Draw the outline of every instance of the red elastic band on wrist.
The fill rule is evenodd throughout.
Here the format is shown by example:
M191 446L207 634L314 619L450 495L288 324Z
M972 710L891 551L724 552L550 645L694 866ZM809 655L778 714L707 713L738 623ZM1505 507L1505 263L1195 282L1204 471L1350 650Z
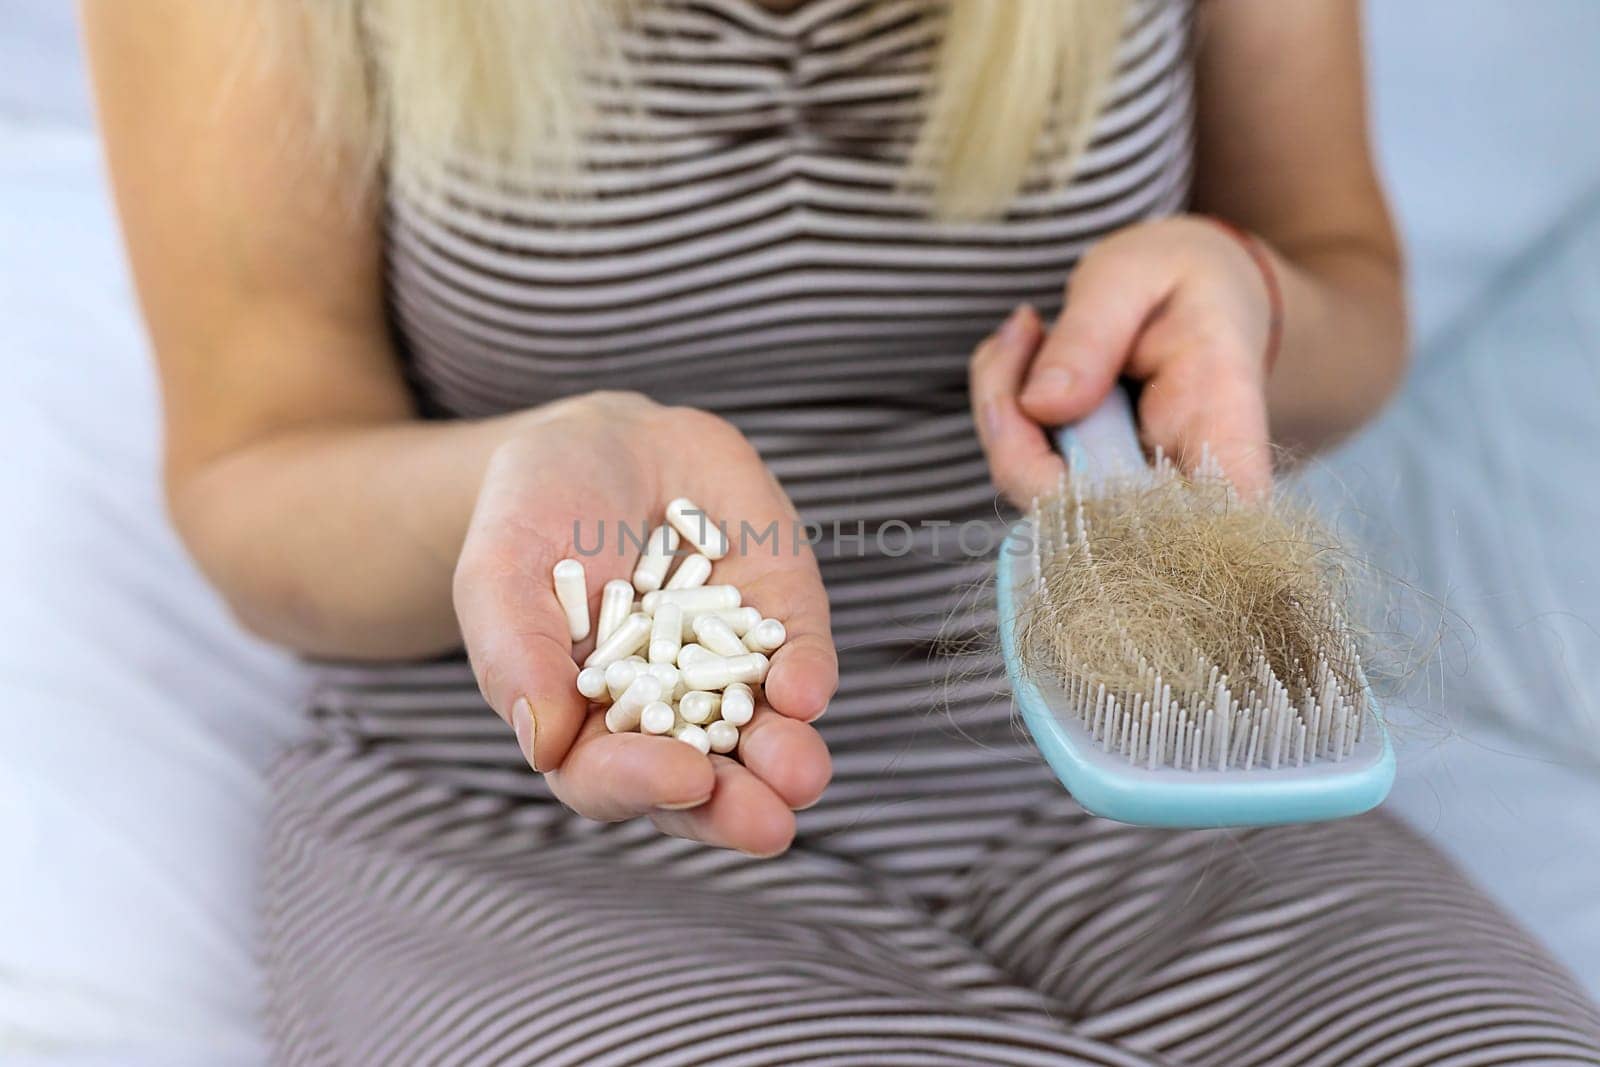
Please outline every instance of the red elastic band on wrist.
M1270 374L1277 360L1282 341L1284 312L1282 293L1276 269L1263 245L1256 236L1225 219L1214 216L1200 216L1214 224L1238 241L1255 264L1262 278L1267 293L1269 308L1268 334L1264 359L1264 375Z

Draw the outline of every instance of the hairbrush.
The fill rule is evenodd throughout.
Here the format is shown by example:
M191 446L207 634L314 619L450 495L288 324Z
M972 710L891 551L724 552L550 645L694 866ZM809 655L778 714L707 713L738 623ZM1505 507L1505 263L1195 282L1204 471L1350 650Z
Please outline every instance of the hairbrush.
M1186 684L1175 685L1146 664L1135 646L1126 650L1140 681L1110 688L1083 670L1041 671L1022 650L1026 616L1042 588L1041 576L1059 553L1077 551L1083 566L1091 566L1082 499L1120 481L1180 477L1169 460L1147 463L1138 439L1128 395L1118 386L1094 414L1056 433L1057 445L1071 470L1059 497L1015 525L1002 548L996 573L1001 649L1021 718L1049 765L1075 799L1093 814L1132 824L1179 828L1264 825L1337 819L1370 810L1385 798L1394 778L1395 759L1380 711L1362 672L1354 640L1332 600L1323 609L1333 624L1314 661L1298 666L1292 678L1280 677L1261 656L1234 678L1201 664Z

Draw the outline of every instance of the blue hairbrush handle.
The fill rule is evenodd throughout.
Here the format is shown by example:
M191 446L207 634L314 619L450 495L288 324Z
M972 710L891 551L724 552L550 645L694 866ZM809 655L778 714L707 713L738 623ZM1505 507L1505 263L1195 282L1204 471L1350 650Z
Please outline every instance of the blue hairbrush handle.
M1078 422L1058 428L1054 433L1057 448L1075 471L1091 485L1098 485L1119 477L1125 478L1147 469L1148 465L1138 436L1130 397L1125 388L1119 384L1114 386L1100 406Z

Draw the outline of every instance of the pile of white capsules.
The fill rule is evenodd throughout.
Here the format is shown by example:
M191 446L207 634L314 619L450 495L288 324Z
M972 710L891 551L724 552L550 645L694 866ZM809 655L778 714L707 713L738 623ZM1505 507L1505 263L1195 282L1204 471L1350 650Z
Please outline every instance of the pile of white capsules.
M721 527L686 497L675 499L666 507L666 522L651 530L630 581L615 579L604 585L595 630L596 645L577 677L577 690L591 702L606 706L605 723L609 731L669 735L705 753L733 753L739 744L739 731L754 717L755 688L765 680L769 655L787 639L784 624L742 604L742 593L734 584L708 584L714 563L726 555L730 545ZM554 586L575 643L589 636L590 618L585 569L579 560L567 557L553 567ZM668 577L680 543L694 546Z

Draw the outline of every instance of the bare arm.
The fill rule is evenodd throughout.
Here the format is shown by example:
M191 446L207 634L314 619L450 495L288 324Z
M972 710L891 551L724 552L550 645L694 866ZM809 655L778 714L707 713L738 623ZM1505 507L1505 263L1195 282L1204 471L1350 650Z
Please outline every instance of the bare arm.
M105 143L134 274L162 377L167 491L173 519L190 550L245 624L279 643L326 657L405 657L444 652L461 644L450 596L452 571L487 458L512 430L515 419L441 425L417 422L386 336L382 307L376 210L361 194L354 166L312 155L308 100L290 71L267 60L247 4L196 4L186 0L88 0L84 17Z
M1317 448L1359 426L1382 405L1403 376L1407 344L1401 254L1369 150L1359 7L1355 0L1206 0L1198 12L1198 146L1196 204L1199 210L1225 217L1260 235L1278 255L1285 300L1285 334L1280 358L1268 381L1267 398L1274 435L1287 443Z

